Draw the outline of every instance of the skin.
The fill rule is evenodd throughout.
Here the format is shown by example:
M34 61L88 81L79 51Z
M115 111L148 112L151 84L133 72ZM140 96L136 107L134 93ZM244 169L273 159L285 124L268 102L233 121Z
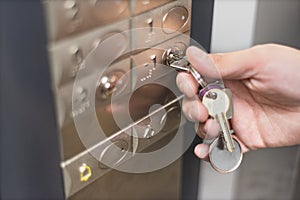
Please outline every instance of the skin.
M290 146L300 144L300 51L289 47L272 44L261 45L240 51L221 54L207 54L195 47L189 47L186 54L189 61L200 74L205 77L222 77L225 86L231 90L233 97L234 114L231 120L231 126L235 131L235 138L240 142L243 152L260 148ZM213 120L209 118L207 110L196 95L198 85L190 74L180 72L177 77L177 84L179 88L185 95L183 103L183 110L188 119L195 122L198 135L203 138L209 138L217 135L219 128L218 124ZM208 151L208 145L203 143L195 146L195 154L200 158L207 159Z

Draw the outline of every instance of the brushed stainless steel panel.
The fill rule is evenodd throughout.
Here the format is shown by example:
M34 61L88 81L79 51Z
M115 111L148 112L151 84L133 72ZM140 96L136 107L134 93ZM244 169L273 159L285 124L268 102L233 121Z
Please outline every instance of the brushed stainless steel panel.
M57 97L58 113L60 121L59 123L62 127L66 124L68 124L78 112L85 112L78 110L72 110L72 97L74 97L76 102L83 105L79 108L83 108L89 104L88 102L87 95L93 91L89 89L94 87L92 86L98 83L92 83L88 75L78 80L77 88L74 88L74 81L64 85L57 90ZM127 73L130 69L130 59L126 59L116 63L115 63L110 66L103 72L103 76L98 78L99 82L104 75L110 74L114 72L118 72ZM130 79L123 80L122 87L117 87L120 96L122 92L126 92L126 90L130 90ZM110 98L106 99L100 98L97 90L96 94L94 94L97 101L97 105L104 104L108 104ZM106 67L101 65L98 67Z
M125 20L112 25L106 26L92 31L86 34L75 37L71 37L63 41L56 43L51 43L48 48L50 55L51 68L53 80L53 84L56 88L64 84L73 80L77 73L80 69L82 63L94 48L107 38L117 33L118 41L124 50L125 51L130 48L130 36L128 32L122 32L129 29L129 21Z
M145 46L152 47L160 43L168 40L179 34L190 30L191 6L191 0L186 1L184 0L180 0L168 4L162 7L157 8L137 16L132 19L132 27L135 38L133 45L134 49L138 49ZM174 14L174 9L179 9L181 14L179 15ZM177 26L171 26L172 23L175 24L181 23ZM173 28L173 32L172 30L166 28ZM183 10L186 12L181 12Z
M163 83L175 86L176 72L168 68L154 66L162 63L162 56L165 50L175 45L184 51L189 44L189 37L191 10L191 0L178 0L120 1L116 0L108 1L95 0L81 1L77 0L55 1L47 0L45 4L46 13L48 21L49 41L49 49L53 86L57 107L58 122L61 135L61 144L63 161L61 165L64 175L66 198L128 198L147 199L166 197L179 200L180 170L179 161L164 169L151 173L152 177L146 174L137 175L114 171L110 167L122 165L125 160L129 162L136 152L152 152L164 147L175 138L178 131L182 133L181 127L185 122L181 112L179 100L183 97L178 89L172 89L155 83ZM117 58L113 62L96 81L92 82L96 70L84 70L89 66L104 70L107 58L102 53L110 57L115 53L111 50L97 51L102 42L111 35L118 36L114 43L120 45L120 51L129 53ZM124 195L125 190L118 189L119 193L111 193L111 190L123 182L128 182L133 181L126 187L138 192ZM74 119L78 116L84 116L83 123L85 128L78 131ZM141 177L155 184L149 192L146 187L141 185L142 181ZM92 119L88 114L88 109L95 109L96 118ZM95 108L91 108L89 100L92 96L95 101ZM104 134L100 134L95 127L95 123L100 125ZM146 32L138 32L133 29L146 27ZM97 86L96 93L92 95L91 86ZM114 117L115 111L121 119L121 123ZM161 188L168 183L169 189ZM74 84L76 74L80 76ZM154 30L149 34L148 28ZM129 117L127 112L125 108L129 108ZM120 33L126 30L132 30L125 33ZM111 179L117 175L119 179Z
M129 18L130 13L130 2L127 0L117 1L119 0L111 0L107 1L99 0L89 0L85 1L77 0L60 0L62 1L44 0L45 6L46 16L48 23L49 41L56 41L72 36L77 35L86 31L109 24L113 23L120 20Z
M166 199L179 200L181 191L180 189L181 181L181 177L180 177L182 161L178 160L169 166L163 169L145 174L133 174L116 171L114 170L109 173L98 179L88 187L73 195L70 199L85 199L87 198L94 199L117 200L115 199L132 200L145 200L162 199Z
M132 8L132 12L131 10L132 15L137 15L142 13L153 9L163 5L171 2L176 0L136 0L131 2L133 2Z
M95 145L63 162L61 165L67 180L66 188L68 188L69 193L66 194L67 197L77 192L110 171L112 165L121 165L125 161L130 162L130 159L134 156L134 152L151 152L163 147L170 142L180 129L177 116L181 116L181 111L177 110L167 117L165 125L172 128L165 130L164 129L151 138L144 138L146 139L137 138L131 135L131 128L126 133L121 131L102 141ZM81 167L83 166L88 166L90 170L90 174L87 179L82 179L82 176L87 174L82 174ZM99 154L98 158L92 157ZM105 194L109 196L113 194ZM171 105L172 108L175 105Z

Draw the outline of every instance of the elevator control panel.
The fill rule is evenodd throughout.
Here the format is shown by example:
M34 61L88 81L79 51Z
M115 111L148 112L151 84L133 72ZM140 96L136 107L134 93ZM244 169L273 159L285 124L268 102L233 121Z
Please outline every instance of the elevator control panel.
M155 152L172 141L185 122L181 113L179 90L168 88L169 84L175 86L176 71L161 67L165 50L175 46L184 52L190 41L191 5L193 0L63 0L59 1L49 0L43 0L46 18L48 38L48 51L50 59L52 87L56 104L57 122L61 141L62 159L61 166L63 172L66 198L72 198L101 178L109 175L111 171L142 152Z

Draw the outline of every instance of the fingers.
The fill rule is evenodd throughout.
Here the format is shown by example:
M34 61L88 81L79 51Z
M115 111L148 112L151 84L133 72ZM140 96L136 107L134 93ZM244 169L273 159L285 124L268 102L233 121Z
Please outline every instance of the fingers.
M188 60L192 65L202 76L206 77L215 78L219 78L220 76L220 74L218 70L215 66L211 59L209 57L207 53L196 47L192 46L187 49L186 54Z
M195 80L190 74L186 73L180 73L177 75L176 82L178 87L181 92L185 94L186 97L190 98L194 98L196 95L198 89L198 85Z
M207 161L209 160L208 158L209 150L209 146L208 144L200 143L202 144L198 144L195 148L194 151L195 155L201 159L203 159Z
M189 120L195 122L205 122L208 118L208 114L207 110L203 104L201 102L197 96L194 97L196 98L184 98L183 101L182 109L185 115L188 119Z
M208 117L208 113L207 110L201 102L196 94L198 89L198 85L194 79L190 74L184 73L179 73L176 80L179 90L184 93L185 97L183 101L183 104L182 109L185 115L190 121L197 122L202 122L206 121Z
M206 77L217 78L221 77L225 79L244 79L249 78L253 76L257 73L256 71L264 62L263 55L262 57L260 51L258 47L255 47L240 51L233 52L221 54L208 54L196 47L192 46L187 49L186 55L188 59L195 68L201 74Z
M215 138L219 136L220 131L220 127L217 121L213 119L209 119L204 123L195 123L195 130L198 136L202 138L203 139L210 140Z
M245 153L249 151L250 149L242 142L244 141L242 141L235 135L233 135L233 139L234 137L239 143L241 147L242 153Z

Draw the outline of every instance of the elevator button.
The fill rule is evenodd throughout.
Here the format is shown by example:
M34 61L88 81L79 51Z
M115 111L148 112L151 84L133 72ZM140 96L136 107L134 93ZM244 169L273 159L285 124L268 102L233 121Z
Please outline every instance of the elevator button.
M92 175L92 171L90 167L85 163L84 163L79 167L80 179L81 182L85 182L89 180Z
M169 10L164 16L162 22L162 28L165 33L170 34L181 30L186 24L188 22L189 14L188 10L184 7L180 6L178 6Z
M82 50L77 46L73 46L70 48L70 52L72 55L72 59L73 63L80 64L78 63L82 62L83 56Z
M71 46L70 50L71 56L71 61L73 65L73 66L70 72L70 76L73 77L74 77L79 69L80 65L83 60L83 53L81 49L77 46Z
M67 9L71 9L75 7L76 7L76 1L72 0L67 0L66 2L65 0L64 7Z
M114 91L115 92L120 93L126 86L127 82L120 78L126 73L120 70L116 70L111 72L106 75L102 76L98 83L98 86L96 94L97 97L103 100L110 98Z
M68 19L73 20L75 19L79 11L79 9L77 5L76 1L72 0L68 0L64 3L64 7L66 10L66 17L67 15Z

